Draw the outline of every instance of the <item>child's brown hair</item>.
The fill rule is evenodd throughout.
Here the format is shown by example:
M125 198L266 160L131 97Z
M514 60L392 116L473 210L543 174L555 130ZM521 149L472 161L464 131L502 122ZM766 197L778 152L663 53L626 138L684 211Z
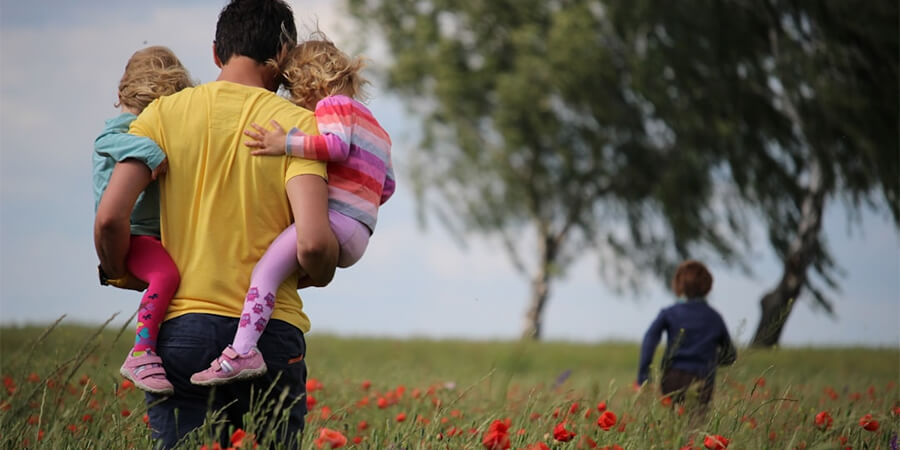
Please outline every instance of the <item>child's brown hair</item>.
M118 91L119 99L116 106L125 106L141 111L156 98L174 93L193 85L188 72L170 49L162 46L152 46L140 50L134 53L129 60L119 84Z
M364 59L357 57L350 57L340 50L320 32L313 34L311 39L303 42L288 52L278 65L284 80L285 87L290 94L292 103L313 110L318 101L328 96L341 94L358 100L364 97L363 86L369 82L360 73L365 65Z
M686 260L679 265L672 280L672 288L677 297L696 298L705 297L711 289L713 282L713 277L705 265L699 261L693 260Z

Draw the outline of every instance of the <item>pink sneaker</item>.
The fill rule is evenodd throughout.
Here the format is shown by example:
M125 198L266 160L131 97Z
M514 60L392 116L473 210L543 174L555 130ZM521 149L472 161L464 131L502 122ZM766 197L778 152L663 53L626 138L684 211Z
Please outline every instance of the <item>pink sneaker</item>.
M225 384L233 381L249 379L261 376L267 372L267 367L260 352L254 346L246 355L239 354L230 344L222 353L220 357L216 358L208 369L196 373L191 376L190 381L196 385L209 386Z
M174 393L173 385L168 381L163 367L161 358L148 350L144 355L136 357L130 352L120 369L120 374L132 382L140 389L154 394L163 395L170 395Z

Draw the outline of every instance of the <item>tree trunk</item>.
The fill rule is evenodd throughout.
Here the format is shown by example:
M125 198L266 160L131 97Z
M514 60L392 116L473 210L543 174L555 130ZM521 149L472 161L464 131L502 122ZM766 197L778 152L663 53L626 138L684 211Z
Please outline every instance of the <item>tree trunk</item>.
M819 243L818 235L820 231L824 207L825 192L822 179L821 168L817 160L813 160L810 176L810 183L802 205L801 219L798 228L798 233L791 245L785 259L783 276L776 287L764 295L760 302L762 311L761 318L751 345L755 347L771 347L777 345L788 317L798 296L806 282L807 272Z
M548 236L544 236L539 241L539 259L538 268L532 278L531 296L524 320L524 325L521 337L524 340L539 340L542 332L542 317L549 294L550 280L550 267L555 258L555 245Z
M528 308L526 312L524 327L522 334L522 339L539 340L542 332L542 317L548 296L549 290L549 281L545 269L539 271L532 282L531 295Z

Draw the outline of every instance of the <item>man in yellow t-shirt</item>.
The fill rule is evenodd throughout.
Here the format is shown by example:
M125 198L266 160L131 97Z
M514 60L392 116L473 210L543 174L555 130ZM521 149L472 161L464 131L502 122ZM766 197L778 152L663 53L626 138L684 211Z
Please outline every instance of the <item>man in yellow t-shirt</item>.
M298 275L291 276L279 287L272 319L257 344L270 371L261 378L219 386L213 394L208 387L191 385L190 375L204 369L234 337L252 269L274 238L294 221L297 228L297 260L308 277L303 280L310 285L325 286L333 277L338 251L327 217L327 189L324 163L296 158L254 158L243 144L242 133L252 122L267 123L271 119L313 133L317 132L313 114L274 94L276 72L264 64L297 39L291 9L281 0L232 0L219 17L214 46L215 62L222 70L217 80L153 101L132 124L130 133L152 138L166 154L169 170L160 183L161 241L178 267L182 281L170 305L158 339L158 353L176 392L170 398L147 394L151 428L165 447L170 447L191 430L201 425L207 414L231 404L225 411L229 424L241 429L243 415L250 410L251 389L261 394L275 382L273 400L288 390L284 405L291 405L288 424L280 424L278 442L297 443L304 424L306 366L304 333L310 328L297 291ZM127 160L117 164L96 214L95 238L103 270L111 279L125 275L124 260L128 250L128 214L135 199L150 181L150 171L143 163Z

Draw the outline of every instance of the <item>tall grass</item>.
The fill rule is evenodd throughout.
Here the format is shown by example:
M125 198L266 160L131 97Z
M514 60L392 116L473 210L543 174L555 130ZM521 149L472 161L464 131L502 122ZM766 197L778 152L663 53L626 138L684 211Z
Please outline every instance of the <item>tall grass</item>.
M898 426L900 355L899 349L785 349L741 352L735 366L720 370L712 407L706 415L696 415L690 402L681 414L679 406L664 406L655 385L633 388L639 347L629 343L580 344L559 342L483 342L342 338L312 334L308 338L307 362L310 372L307 426L302 440L304 448L315 448L323 427L345 436L349 448L482 448L485 432L495 420L510 419L509 438L513 449L541 443L559 449L619 446L630 449L703 447L706 436L722 435L731 441L729 449L852 448L890 449ZM0 395L0 448L151 448L153 444L145 417L146 408L141 393L120 380L118 369L131 345L131 318L115 326L115 316L101 327L70 325L60 321L47 327L0 327L0 373L5 383ZM261 448L280 447L271 434L260 436L266 425L285 420L284 397L271 391L264 401L258 402L235 437L245 433L245 442L257 441ZM211 411L206 424L187 437L179 448L211 448L217 436L235 433L216 411ZM617 415L616 425L606 432L597 425L599 402ZM554 441L554 427L562 422L577 435L569 442ZM863 430L858 421L867 413L880 423L878 431ZM834 419L828 428L817 426L813 417L824 410Z

